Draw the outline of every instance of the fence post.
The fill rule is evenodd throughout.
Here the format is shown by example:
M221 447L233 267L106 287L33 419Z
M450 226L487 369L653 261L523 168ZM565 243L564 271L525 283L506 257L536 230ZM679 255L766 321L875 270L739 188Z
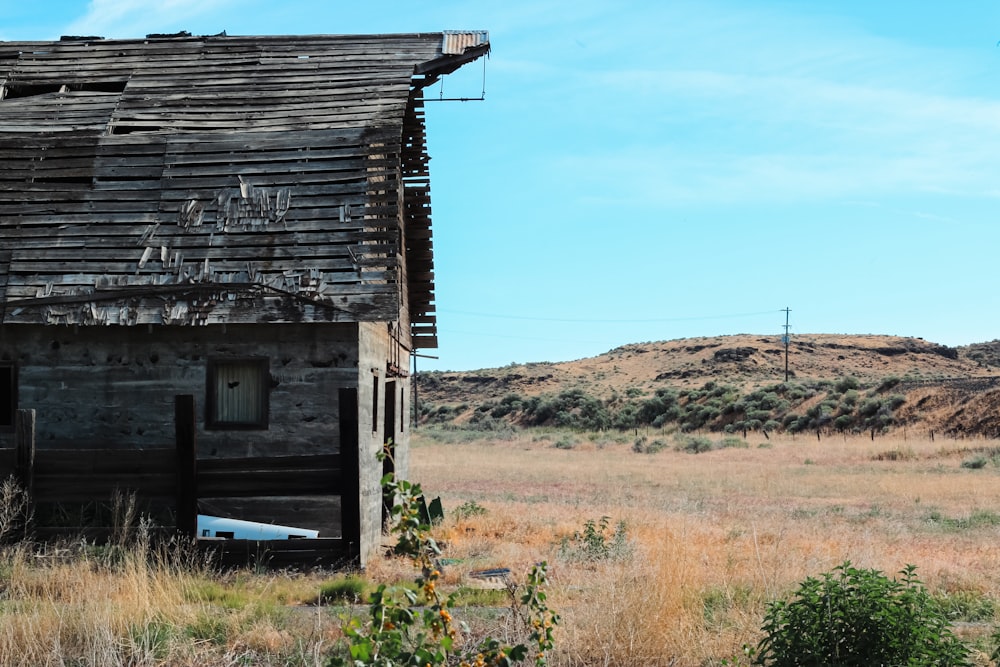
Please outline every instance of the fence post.
M193 538L197 535L197 476L195 404L193 395L176 395L175 400L175 438L177 461L176 498L176 529L182 535Z

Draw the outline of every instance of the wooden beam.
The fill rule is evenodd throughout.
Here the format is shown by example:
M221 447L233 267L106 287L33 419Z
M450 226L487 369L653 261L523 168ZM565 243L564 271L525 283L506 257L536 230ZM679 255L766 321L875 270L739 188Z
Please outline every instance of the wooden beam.
M35 427L36 423L36 413L34 409L18 409L15 414L15 447L16 451L15 478L30 499L33 494L34 472L36 441Z
M177 452L177 469L176 500L177 510L176 527L179 534L195 539L197 531L197 470L195 401L193 395L177 395L175 399L175 437Z

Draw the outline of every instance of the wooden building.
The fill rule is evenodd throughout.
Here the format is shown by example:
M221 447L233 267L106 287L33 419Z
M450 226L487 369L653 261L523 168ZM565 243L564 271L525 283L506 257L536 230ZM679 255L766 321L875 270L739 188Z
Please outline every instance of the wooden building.
M255 490L251 482L229 497L199 498L201 512L319 529L322 536L341 536L364 564L380 541L382 502L379 484L384 468L376 456L385 441L395 442L395 465L404 475L407 467L410 358L415 349L436 347L428 169L421 98L425 87L490 50L485 31L395 35L263 37L163 35L134 40L67 38L57 42L0 42L0 448L12 447L17 409L34 409L36 449L105 451L108 459L173 443L175 396L194 395L198 463L270 458L308 477L310 456L350 455L332 494L292 480Z

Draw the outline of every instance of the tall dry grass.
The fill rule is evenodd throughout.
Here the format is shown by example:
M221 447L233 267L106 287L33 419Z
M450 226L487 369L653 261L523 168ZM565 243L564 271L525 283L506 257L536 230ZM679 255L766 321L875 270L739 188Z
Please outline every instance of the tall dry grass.
M143 538L100 548L80 542L44 548L23 544L0 550L0 666L84 665L90 667L178 665L320 665L339 634L340 619L324 607L303 607L300 603L314 596L319 580L288 574L218 573L183 549L157 550Z
M410 472L430 496L442 495L447 515L436 536L444 549L444 584L455 588L476 585L472 570L507 566L517 578L542 559L550 563L549 603L562 614L554 665L717 665L758 641L766 603L789 593L803 578L826 571L846 560L894 574L911 562L934 595L982 603L977 621L962 631L984 651L995 605L1000 609L1000 469L991 461L997 442L891 438L751 439L745 448L726 448L694 455L673 450L671 438L651 430L649 440L662 438L668 446L656 454L634 453L633 437L529 432L502 441L479 437L439 439L422 430L415 435ZM0 548L0 665L322 665L337 644L345 610L308 604L332 574L219 572L183 553L154 549L124 506L120 532L111 546L99 548L81 542L36 549L21 544ZM455 613L472 623L476 631L502 637L508 626L502 613L471 609ZM412 567L405 561L386 559L372 564L365 576L377 581L412 579ZM598 527L597 549L584 549L587 524ZM623 520L627 544L616 546L612 530ZM962 463L978 458L983 465L963 467Z
M896 438L778 438L752 437L746 446L691 455L668 448L656 454L633 453L630 439L558 434L547 437L526 433L501 441L439 442L426 433L416 438L411 473L431 495L441 494L447 511L474 501L488 513L447 522L442 535L449 556L459 561L457 579L466 569L507 566L518 572L542 558L553 563L552 605L564 615L558 641L559 665L709 665L739 654L743 644L756 644L767 602L789 593L804 577L816 575L846 561L894 574L911 563L931 591L939 595L965 595L1000 602L1000 486L997 466L962 468L963 459L989 449L993 443L974 441L949 442ZM587 522L603 516L625 521L636 550L629 559L577 563L560 557L560 543Z

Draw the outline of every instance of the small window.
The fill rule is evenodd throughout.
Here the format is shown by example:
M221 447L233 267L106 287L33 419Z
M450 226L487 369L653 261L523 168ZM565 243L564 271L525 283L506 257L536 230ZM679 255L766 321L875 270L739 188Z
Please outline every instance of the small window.
M14 427L14 422L15 412L17 408L17 394L16 371L15 367L11 364L0 363L0 428L8 429Z
M267 359L257 359L210 360L208 365L206 429L266 429L268 425L269 366Z

